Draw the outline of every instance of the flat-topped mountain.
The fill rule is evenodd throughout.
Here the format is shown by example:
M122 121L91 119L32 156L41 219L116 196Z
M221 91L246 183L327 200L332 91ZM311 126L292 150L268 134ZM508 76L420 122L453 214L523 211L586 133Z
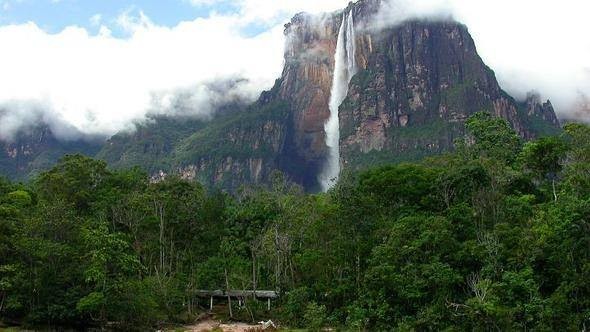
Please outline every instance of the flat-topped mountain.
M394 161L413 160L452 149L455 140L464 134L464 123L469 116L480 111L487 111L505 119L525 139L558 132L559 124L551 103L543 101L534 93L520 103L502 90L492 70L482 61L466 26L450 20L430 21L409 19L390 26L375 23L382 4L380 0L361 0L338 12L316 16L303 13L296 15L285 27L286 44L284 71L270 91L263 92L259 100L244 110L221 112L210 121L184 120L160 118L140 127L135 132L118 134L106 142L97 156L115 167L141 166L156 178L176 173L186 179L198 180L209 186L233 190L244 184L263 183L269 181L274 171L280 171L310 191L327 189L330 180L345 169L356 169ZM29 167L19 166L16 171L26 175Z

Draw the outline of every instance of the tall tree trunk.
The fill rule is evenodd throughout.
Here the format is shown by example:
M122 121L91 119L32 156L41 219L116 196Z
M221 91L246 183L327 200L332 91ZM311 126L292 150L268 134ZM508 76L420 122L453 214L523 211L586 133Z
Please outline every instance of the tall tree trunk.
M252 257L252 282L253 290L256 291L257 289L256 267L256 256L253 248L251 249L252 251L251 255Z
M280 247L279 240L278 229L276 225L275 226L275 243L276 257L275 278L275 287L278 291L280 288L279 284L280 276L280 252L279 245Z
M359 250L357 247L356 264L356 275L357 297L360 293L360 255Z
M232 306L231 297L229 293L229 284L227 267L225 267L224 270L225 279L226 287L226 291L228 302L229 312L230 318L233 318L233 313Z
M154 205L156 212L157 215L159 219L159 239L160 259L159 258L160 272L165 273L164 267L165 261L164 233L165 229L163 211L163 204L154 201Z

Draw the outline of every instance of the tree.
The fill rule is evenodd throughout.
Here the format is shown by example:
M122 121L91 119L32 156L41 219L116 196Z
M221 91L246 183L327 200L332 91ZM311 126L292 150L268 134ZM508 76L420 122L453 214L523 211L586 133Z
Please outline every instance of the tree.
M562 136L544 138L523 144L504 121L481 112L468 121L469 138L454 152L415 163L395 164L343 175L338 185L327 194L307 194L278 174L270 186L245 188L238 195L205 190L201 185L172 176L153 184L141 170L108 170L103 162L79 156L67 156L53 169L40 175L30 186L0 180L0 318L40 327L82 329L101 324L121 330L161 329L163 325L192 323L202 309L198 305L196 289L274 289L281 294L270 312L247 299L240 308L230 306L233 319L254 321L271 318L287 326L366 330L586 330L590 324L590 126L570 123Z
M514 161L520 150L521 146L521 140L514 130L510 126L508 122L502 118L496 117L486 112L478 112L469 118L466 123L466 127L473 140L473 144L471 144L471 153L477 156L483 156L488 158L495 159L508 163Z
M457 297L455 290L459 288L463 279L458 269L457 254L461 252L460 245L454 236L450 222L444 218L427 216L414 216L399 219L392 224L387 241L374 249L366 279L367 294L369 298L368 305L373 307L371 311L384 311L378 315L371 318L371 326L381 329L397 325L404 320L411 319L413 328L421 329L427 326L442 329L450 322L432 320L421 323L418 317L426 313L424 310L445 311L445 302Z
M49 171L42 173L36 181L36 186L39 193L45 200L50 201L63 200L72 204L80 213L88 213L92 203L96 200L96 193L105 182L107 178L111 173L106 169L106 163L102 161L97 161L90 158L79 155L70 155L63 158L54 168Z
M76 307L81 313L89 315L104 325L108 319L122 315L126 311L129 304L121 300L120 292L125 286L126 281L138 275L141 269L140 261L132 252L129 244L122 233L110 233L107 224L99 223L91 223L82 231L81 238L85 246L83 260L84 276L85 282L90 288L90 293L79 300ZM135 311L135 315L143 314ZM115 305L121 302L125 305Z
M576 123L571 123L564 127L566 134L565 138L568 142L569 147L565 164L565 182L569 191L583 197L590 195L590 135L590 126Z
M307 306L305 311L304 318L305 324L307 328L311 331L317 332L322 330L325 325L326 321L326 307L323 305L319 305L314 302L310 302Z
M546 137L535 141L527 142L524 146L520 155L520 159L524 167L528 172L532 173L535 178L539 180L549 179L551 182L554 200L557 201L558 197L556 187L556 182L562 169L562 164L566 155L567 147L564 141L558 137Z

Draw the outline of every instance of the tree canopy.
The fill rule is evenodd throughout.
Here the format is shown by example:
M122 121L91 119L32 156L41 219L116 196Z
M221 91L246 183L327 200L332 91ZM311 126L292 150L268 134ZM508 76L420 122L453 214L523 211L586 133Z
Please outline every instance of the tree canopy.
M29 326L100 327L135 331L169 324L190 322L209 306L198 302L197 289L266 289L279 291L280 298L269 312L264 304L246 298L242 304L230 302L232 319L255 321L271 318L286 326L320 330L328 325L343 330L587 330L590 322L590 126L569 123L561 135L523 143L505 121L481 112L467 122L468 133L455 152L414 163L395 164L343 176L339 184L327 194L306 194L278 173L273 184L229 194L206 189L200 184L170 177L154 184L140 169L112 170L103 162L76 155L70 156L29 184L17 184L0 178L0 319L5 323L17 323Z

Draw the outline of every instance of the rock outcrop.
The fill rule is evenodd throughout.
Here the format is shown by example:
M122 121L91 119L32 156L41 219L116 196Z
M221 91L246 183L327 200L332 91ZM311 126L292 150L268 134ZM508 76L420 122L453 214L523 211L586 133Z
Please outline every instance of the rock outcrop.
M507 120L523 138L529 139L541 134L531 122L541 122L545 130L560 127L550 102L542 103L539 96L531 94L524 104L517 102L500 88L493 71L487 67L479 56L474 42L465 26L457 22L408 20L391 27L373 26L374 19L381 7L381 0L364 0L348 6L343 13L353 12L356 27L356 60L359 71L351 82L347 98L340 107L341 161L344 167L361 167L381 162L413 159L451 149L456 138L463 135L464 123L469 116L479 111L487 111ZM317 174L326 156L324 125L329 116L328 104L334 68L334 55L339 27L344 14L340 12L317 17L299 13L285 28L288 41L283 74L275 88L278 92L273 98L289 101L292 115L288 125L293 135L286 143L293 146L289 158L299 165L303 174ZM313 187L314 177L305 178L306 187ZM302 173L295 176L301 182Z
M477 111L488 111L507 120L523 138L529 139L560 128L550 103L543 103L537 95L531 95L527 101L518 102L501 89L492 70L484 64L466 27L458 22L408 20L389 27L372 25L381 6L381 0L361 0L338 12L317 16L298 14L284 27L287 40L284 71L272 90L263 93L258 101L245 111L221 115L172 144L164 162L150 163L155 180L170 174L177 174L184 178L198 180L209 186L235 190L242 184L264 183L269 181L274 171L278 170L310 191L319 189L317 178L326 160L327 149L324 125L330 115L329 103L334 71L338 32L345 14L352 13L355 21L356 66L359 70L350 83L347 97L339 108L341 165L345 168L360 168L381 163L415 159L452 149L455 139L463 135L465 119ZM133 165L120 162L120 167ZM141 156L133 158L139 162Z
M552 125L556 126L560 125L559 121L555 113L555 111L550 101L542 101L540 93L535 92L530 92L527 96L525 103L527 103L525 107L527 116L531 117L535 117L539 118Z
M4 176L17 180L25 180L53 166L59 159L67 154L82 154L90 156L94 156L100 148L100 142L89 138L83 139L75 139L67 141L57 139L48 125L40 124L37 126L24 129L15 134L13 138L6 141L0 142L0 175Z

